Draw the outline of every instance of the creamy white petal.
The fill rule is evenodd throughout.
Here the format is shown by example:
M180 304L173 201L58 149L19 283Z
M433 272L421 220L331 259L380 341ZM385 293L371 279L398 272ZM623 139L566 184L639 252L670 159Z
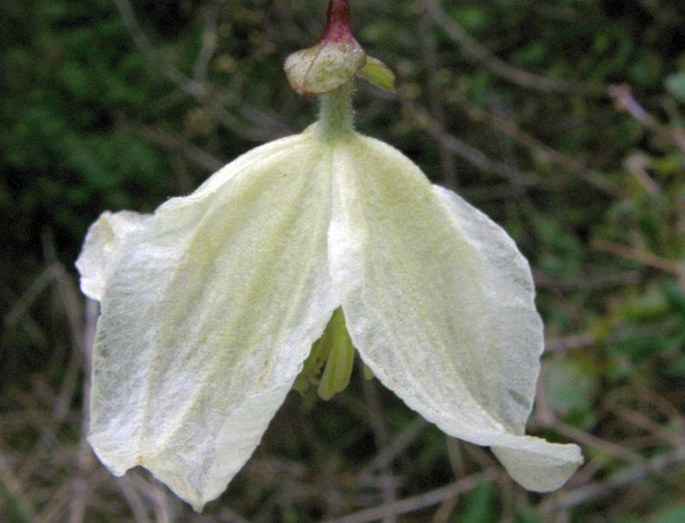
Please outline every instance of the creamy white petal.
M523 437L524 426L531 409L543 343L542 324L534 306L534 291L528 265L506 233L489 219L448 190L432 187L420 170L398 151L376 140L361 138L337 149L334 158L333 210L329 241L332 277L341 296L350 334L363 359L381 381L413 408L448 434L479 444L524 449L533 438ZM569 454L538 439L534 450L546 445L543 452L566 463ZM506 451L505 466L515 463Z
M488 396L486 408L490 412L496 412L496 418L515 433L523 433L526 421L531 411L540 367L539 358L544 349L543 324L536 310L534 285L528 262L519 252L514 242L502 228L455 193L439 186L432 186L440 202L450 215L443 224L454 243L468 244L468 260L452 259L452 271L462 271L461 265L475 272L471 277L472 291L476 296L467 299L481 301L474 305L480 321L476 328L482 330L481 339L469 350L478 353L478 361L484 365L483 373L487 376L485 386ZM481 378L473 381L474 385L480 382ZM462 307L469 305L462 302ZM450 263L447 256L445 262Z
M153 215L126 211L114 213L106 211L90 227L86 236L82 250L75 264L80 273L80 285L84 294L93 299L100 301L110 274L119 261L120 248L125 238L145 226ZM171 199L160 208L166 209L187 206L209 197L233 177L269 155L275 155L293 145L293 137L271 142L241 156L211 176L195 191L189 196Z
M101 300L108 279L119 258L120 248L126 236L142 228L149 222L151 215L147 215L125 211L114 213L106 211L90 227L86 236L82 250L75 264L80 273L80 286L83 293L94 300Z
M105 288L95 348L90 441L102 461L117 475L136 465L142 465L198 510L208 501L220 495L257 446L273 414L285 398L310 349L337 305L327 267L326 234L330 212L330 150L314 143L310 132L253 150L212 177L197 192L185 198L174 198L158 209L151 223L124 243L120 260Z
M511 477L528 490L539 492L548 492L556 490L562 486L583 462L583 458L579 446L572 444L552 444L540 438L528 437L520 437L510 443L509 447L492 446L492 450L506 468Z

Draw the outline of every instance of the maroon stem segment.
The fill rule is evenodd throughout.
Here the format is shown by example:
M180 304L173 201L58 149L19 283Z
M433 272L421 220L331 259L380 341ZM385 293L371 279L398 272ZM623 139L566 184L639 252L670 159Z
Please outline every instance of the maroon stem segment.
M322 41L336 42L347 41L355 41L351 31L350 16L350 8L348 0L331 0L329 4L327 15L327 22L322 39Z

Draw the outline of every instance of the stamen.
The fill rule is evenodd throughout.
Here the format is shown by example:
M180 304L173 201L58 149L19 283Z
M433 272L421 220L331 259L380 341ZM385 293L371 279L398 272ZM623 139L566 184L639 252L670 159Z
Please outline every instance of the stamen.
M355 351L353 345L346 328L345 321L342 309L337 309L334 313L329 324L330 329L332 333L331 350L327 360L325 369L318 387L318 394L321 399L328 400L332 398L335 394L344 390L349 383L354 363Z
M349 383L354 365L355 350L346 328L344 314L339 307L333 314L320 339L313 344L311 352L293 386L296 391L305 396L312 394L314 387L320 398L326 401L332 398L335 394L344 390Z

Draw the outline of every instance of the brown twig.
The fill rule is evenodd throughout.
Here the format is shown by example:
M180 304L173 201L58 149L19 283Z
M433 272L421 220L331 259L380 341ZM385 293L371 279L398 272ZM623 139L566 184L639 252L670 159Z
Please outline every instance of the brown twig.
M486 122L498 130L534 152L538 156L546 161L550 162L578 175L590 185L606 194L615 194L615 188L597 172L589 168L581 161L559 152L532 135L520 129L516 123L509 119L491 113L475 105L456 89L452 89L447 96L446 100L459 106L472 122Z
M393 461L407 449L426 428L429 424L422 418L418 415L407 428L385 446L380 451L368 464L363 467L359 473L360 477L370 475L376 471L382 469Z
M376 521L388 514L400 515L425 509L440 503L445 500L470 491L481 481L493 480L496 476L496 471L493 467L466 477L447 485L417 496L401 499L390 505L382 505L368 509L362 510L339 519L331 520L330 523L364 523Z
M541 503L539 509L543 516L548 515L559 509L565 509L584 504L608 495L614 490L645 479L652 475L660 473L678 464L682 463L685 458L685 446L670 453L657 456L647 460L640 464L614 474L605 480L583 485L575 489L565 491L563 496L550 497Z
M634 426L655 436L657 440L664 441L675 447L685 447L685 436L673 430L670 430L663 426L653 421L649 417L642 413L619 404L608 399L608 405L614 415L628 424Z
M73 497L70 506L69 523L81 523L84 519L91 491L88 481L89 476L96 465L87 438L89 427L89 418L91 383L91 372L90 365L98 308L97 303L91 300L87 300L82 331L81 352L82 371L84 376L82 386L81 427L81 435L76 458L77 464L77 475L73 484Z
M36 514L36 510L30 498L25 491L20 480L15 475L12 469L9 465L2 451L0 449L0 483L6 492L5 496L10 497L14 502L19 512L26 521L34 521Z
M291 132L288 126L273 114L260 110L246 102L243 97L238 96L224 89L219 89L205 80L190 79L167 61L159 57L150 41L141 28L137 20L133 9L129 0L113 0L130 35L136 45L150 64L158 70L182 92L191 97L208 108L212 117L231 131L247 139L257 142L267 141ZM248 121L249 125L245 125L235 114L241 115Z
M7 328L11 328L18 324L26 315L29 309L38 297L52 282L54 278L54 272L51 266L48 266L33 282L22 296L17 301L9 312L4 316L4 323Z
M376 383L362 378L362 389L368 408L371 426L373 430L376 448L382 450L388 448L388 433L382 413L377 393L375 389ZM390 481L383 481L381 485L381 492L384 505L393 505L396 501L397 497L396 488L396 482L390 477L391 473L390 462L386 462L381 466L379 470L382 476L390 479ZM393 513L382 517L382 523L396 523L397 519Z
M125 121L119 121L122 128L133 131L145 139L153 143L174 151L178 151L198 166L210 172L215 172L228 163L216 157L206 151L194 145L187 140L157 127L145 126L135 124Z
M433 118L427 110L406 97L400 96L403 107L414 119L417 126L421 128L451 151L475 167L483 171L496 173L510 181L515 186L519 187L538 186L541 181L538 175L531 171L522 172L515 167L505 162L496 161L491 159L478 149L463 142L451 134Z
M608 92L613 98L618 109L630 114L636 121L662 139L673 144L679 149L681 153L685 154L685 129L680 127L671 129L661 123L641 106L633 96L630 86L626 84L610 86Z
M490 72L515 84L525 88L546 92L580 92L584 94L603 94L599 89L595 89L579 82L556 80L529 72L511 65L494 55L484 46L470 35L451 17L447 13L437 0L424 0L427 8L433 19L435 24L442 28L448 36L455 40L461 47L468 58L480 66L484 67Z
M438 59L432 18L428 14L425 4L425 0L418 0L419 15L418 38L427 76L426 81L431 115L442 128L446 128L445 110L436 75L439 69ZM452 155L442 141L439 144L439 152L442 171L443 184L448 188L457 189L457 174Z
M602 239L597 239L592 242L592 247L596 250L606 252L614 255L620 257L675 275L681 282L685 282L685 263L664 258L639 248L628 246Z
M202 37L202 47L197 56L194 68L194 80L202 82L207 81L207 73L209 64L217 49L219 39L217 30L218 28L219 2L213 1L205 8L204 15L204 21Z

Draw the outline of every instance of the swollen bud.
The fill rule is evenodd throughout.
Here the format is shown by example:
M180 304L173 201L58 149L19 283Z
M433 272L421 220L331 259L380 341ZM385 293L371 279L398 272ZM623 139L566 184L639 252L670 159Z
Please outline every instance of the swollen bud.
M379 60L367 56L352 34L350 22L350 10L348 0L331 0L327 14L327 23L321 40L317 45L291 54L285 61L284 68L290 84L294 91L301 95L310 94L323 94L331 92L353 80L357 76L361 76L376 86L389 90L394 90L394 73Z

